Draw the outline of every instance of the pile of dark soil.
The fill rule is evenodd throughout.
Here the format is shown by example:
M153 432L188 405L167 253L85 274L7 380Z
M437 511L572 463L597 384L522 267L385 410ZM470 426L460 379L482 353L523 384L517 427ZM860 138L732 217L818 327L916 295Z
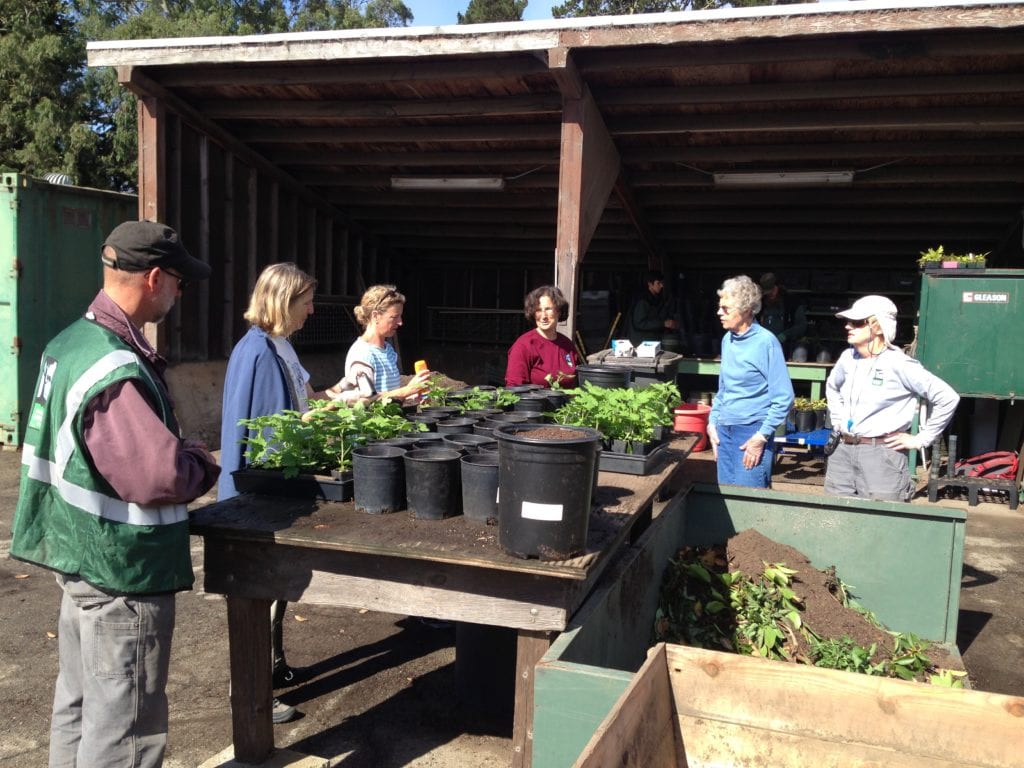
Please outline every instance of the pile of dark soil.
M847 637L854 645L867 649L876 646L871 662L876 663L891 658L895 644L893 635L872 621L868 614L842 603L842 586L834 568L817 570L805 555L794 547L777 542L751 528L735 535L722 545L682 550L667 574L661 597L662 616L655 630L656 640L692 644L685 628L678 627L678 617L690 609L679 610L680 590L699 592L702 586L686 575L688 564L697 562L715 573L738 572L754 579L763 573L766 564L782 564L795 572L790 586L802 606L801 623L823 640L842 640ZM801 632L787 632L786 660L797 663L814 663L808 641ZM935 667L962 670L961 663L939 644L929 643L926 653ZM675 625L667 619L669 604L675 600ZM698 608L697 621L712 620ZM733 650L727 640L717 650ZM719 617L716 621L721 628L724 617Z

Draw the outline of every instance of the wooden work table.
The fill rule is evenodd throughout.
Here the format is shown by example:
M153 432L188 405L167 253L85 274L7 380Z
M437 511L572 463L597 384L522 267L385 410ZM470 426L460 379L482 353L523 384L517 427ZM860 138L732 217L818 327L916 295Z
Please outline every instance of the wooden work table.
M190 531L204 539L204 589L227 597L234 755L241 762L261 763L274 749L271 715L270 604L273 599L365 609L514 629L517 635L512 765L530 765L534 666L618 554L647 527L654 500L664 498L679 480L681 463L697 438L688 436L673 441L653 474L642 476L602 472L590 520L586 552L573 560L553 562L517 558L503 552L497 544L497 527L474 524L461 516L439 521L417 520L408 512L377 516L356 512L353 504L250 494L202 507L193 513Z

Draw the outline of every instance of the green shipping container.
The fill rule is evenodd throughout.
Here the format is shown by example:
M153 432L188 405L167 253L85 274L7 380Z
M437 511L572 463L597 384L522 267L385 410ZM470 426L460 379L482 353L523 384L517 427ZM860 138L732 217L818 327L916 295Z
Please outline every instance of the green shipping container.
M25 423L43 349L52 337L82 314L102 284L100 249L107 233L120 222L139 218L137 196L51 183L16 173L3 173L0 188L0 372L0 445L16 448L23 442Z
M923 273L922 280L917 357L926 368L947 382L963 396L1014 399L1024 395L1024 346L1019 338L1024 325L1024 270L956 269Z

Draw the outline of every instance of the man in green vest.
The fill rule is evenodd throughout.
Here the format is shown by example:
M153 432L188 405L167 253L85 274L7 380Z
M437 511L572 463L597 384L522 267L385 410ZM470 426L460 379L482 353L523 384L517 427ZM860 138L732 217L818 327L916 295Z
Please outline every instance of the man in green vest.
M102 248L103 286L83 316L54 338L45 348L25 434L19 498L13 523L11 556L53 570L63 592L59 621L59 665L50 735L50 765L84 768L147 767L162 765L168 718L166 687L175 617L175 593L193 586L186 504L213 487L221 470L204 445L181 438L164 375L166 364L143 335L143 326L163 320L189 281L207 279L211 268L188 253L172 228L152 221L124 222L111 232Z

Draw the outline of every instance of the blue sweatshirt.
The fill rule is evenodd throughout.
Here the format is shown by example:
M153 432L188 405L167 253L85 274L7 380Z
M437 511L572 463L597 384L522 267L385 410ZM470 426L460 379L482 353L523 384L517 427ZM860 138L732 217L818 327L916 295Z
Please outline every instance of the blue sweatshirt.
M709 421L712 425L736 425L760 422L758 430L766 439L772 440L777 426L783 423L794 401L794 393L781 345L774 335L755 321L747 331L741 334L730 332L723 337L721 352L721 368L718 391L714 399Z
M223 392L222 409L220 464L222 468L218 488L218 501L238 495L230 472L245 466L244 447L240 442L249 432L238 424L239 420L277 413L287 409L295 410L299 407L297 396L290 384L288 376L268 334L254 325L237 343L229 358Z

